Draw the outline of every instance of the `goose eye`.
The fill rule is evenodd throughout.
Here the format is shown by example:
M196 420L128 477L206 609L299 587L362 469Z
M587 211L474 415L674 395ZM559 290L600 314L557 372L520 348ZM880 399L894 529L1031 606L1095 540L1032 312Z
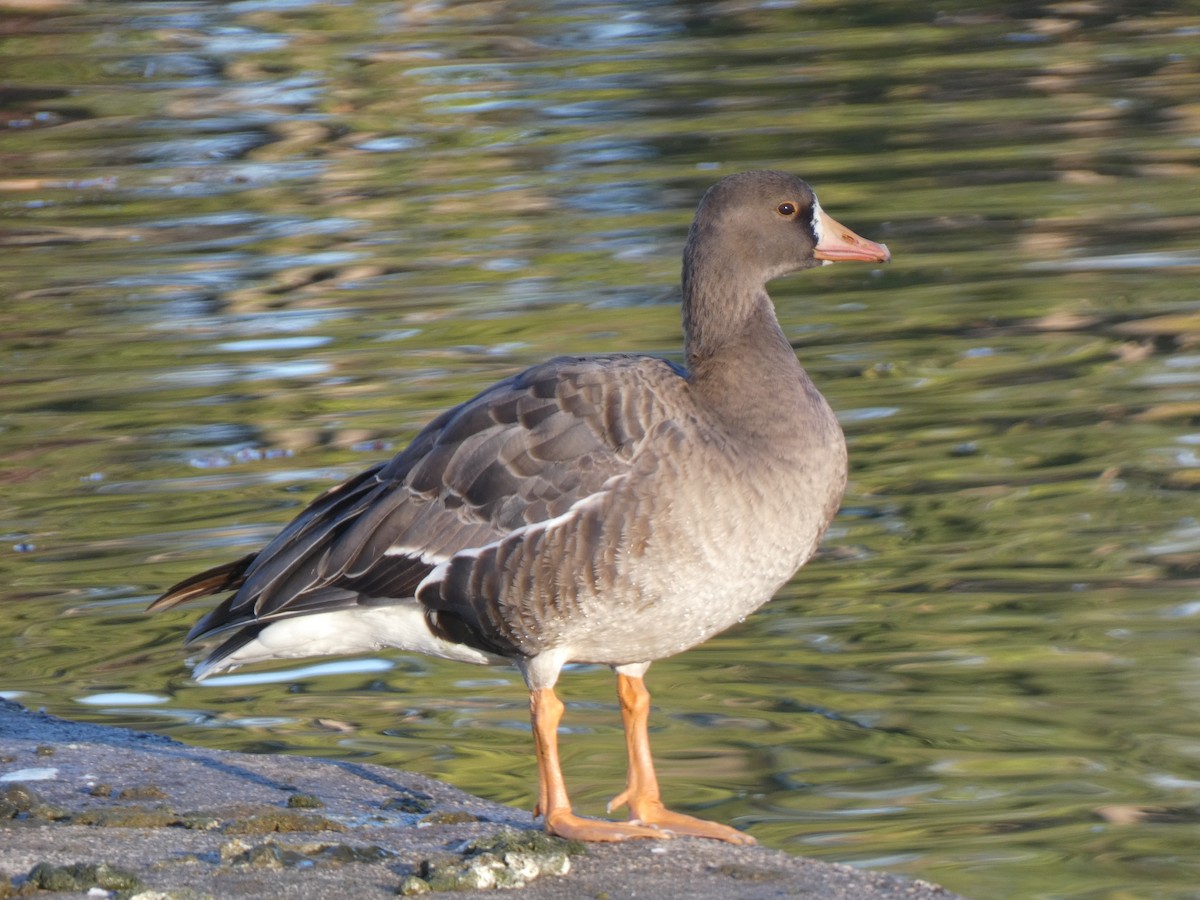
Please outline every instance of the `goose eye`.
M788 202L786 202L779 205L777 208L778 213L785 217L790 217L794 215L796 211L795 205Z

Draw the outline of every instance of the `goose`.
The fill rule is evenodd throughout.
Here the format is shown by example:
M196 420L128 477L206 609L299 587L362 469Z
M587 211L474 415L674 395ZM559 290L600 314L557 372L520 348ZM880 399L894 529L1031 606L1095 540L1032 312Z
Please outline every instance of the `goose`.
M726 176L704 193L682 253L682 310L685 365L649 355L561 356L509 377L433 419L403 451L318 496L262 550L188 578L165 591L148 609L164 610L206 595L233 593L194 623L185 644L220 642L194 670L195 679L250 663L328 654L357 654L388 648L477 664L514 662L528 688L539 781L535 814L550 834L591 842L693 836L746 844L755 840L737 829L670 810L662 802L647 735L650 696L643 679L651 662L685 651L742 620L766 602L811 557L841 502L848 470L844 437L835 415L806 373L781 328L765 284L788 273L838 261L888 262L888 247L860 237L825 213L807 182L780 171L752 171ZM557 733L565 709L554 688L567 663L601 664L614 669L628 756L626 785L607 809L630 808L624 822L574 814L560 765Z

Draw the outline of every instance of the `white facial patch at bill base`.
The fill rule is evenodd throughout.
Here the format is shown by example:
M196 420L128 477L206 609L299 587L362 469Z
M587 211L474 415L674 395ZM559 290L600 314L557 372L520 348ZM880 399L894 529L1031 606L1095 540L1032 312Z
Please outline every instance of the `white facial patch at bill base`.
M814 193L813 198L811 217L811 226L816 242L815 246L819 246L823 238L823 231L821 221L822 209L818 199ZM820 260L822 266L833 264L832 260Z

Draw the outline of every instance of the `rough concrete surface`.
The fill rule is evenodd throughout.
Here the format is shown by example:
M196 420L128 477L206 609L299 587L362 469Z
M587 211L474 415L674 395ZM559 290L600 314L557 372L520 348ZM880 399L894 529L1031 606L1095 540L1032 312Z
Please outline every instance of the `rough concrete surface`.
M0 699L0 896L62 897L111 896L160 900L215 897L376 898L456 891L455 897L483 896L504 887L529 900L655 898L714 900L780 898L949 900L956 895L929 883L796 857L777 851L695 839L579 845L547 837L534 827L528 812L485 801L432 779L379 766L287 756L256 755L194 748L160 736L58 719Z

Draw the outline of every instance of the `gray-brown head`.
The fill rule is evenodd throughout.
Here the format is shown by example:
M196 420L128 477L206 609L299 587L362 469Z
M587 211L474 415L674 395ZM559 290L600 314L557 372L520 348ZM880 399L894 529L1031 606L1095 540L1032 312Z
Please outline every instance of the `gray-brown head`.
M696 343L718 321L735 321L765 296L765 283L784 274L836 261L887 262L891 254L885 246L860 237L824 212L808 184L793 175L776 171L752 171L728 176L710 188L702 199L693 222L684 253L683 280L685 332L689 339L689 356L699 348Z

